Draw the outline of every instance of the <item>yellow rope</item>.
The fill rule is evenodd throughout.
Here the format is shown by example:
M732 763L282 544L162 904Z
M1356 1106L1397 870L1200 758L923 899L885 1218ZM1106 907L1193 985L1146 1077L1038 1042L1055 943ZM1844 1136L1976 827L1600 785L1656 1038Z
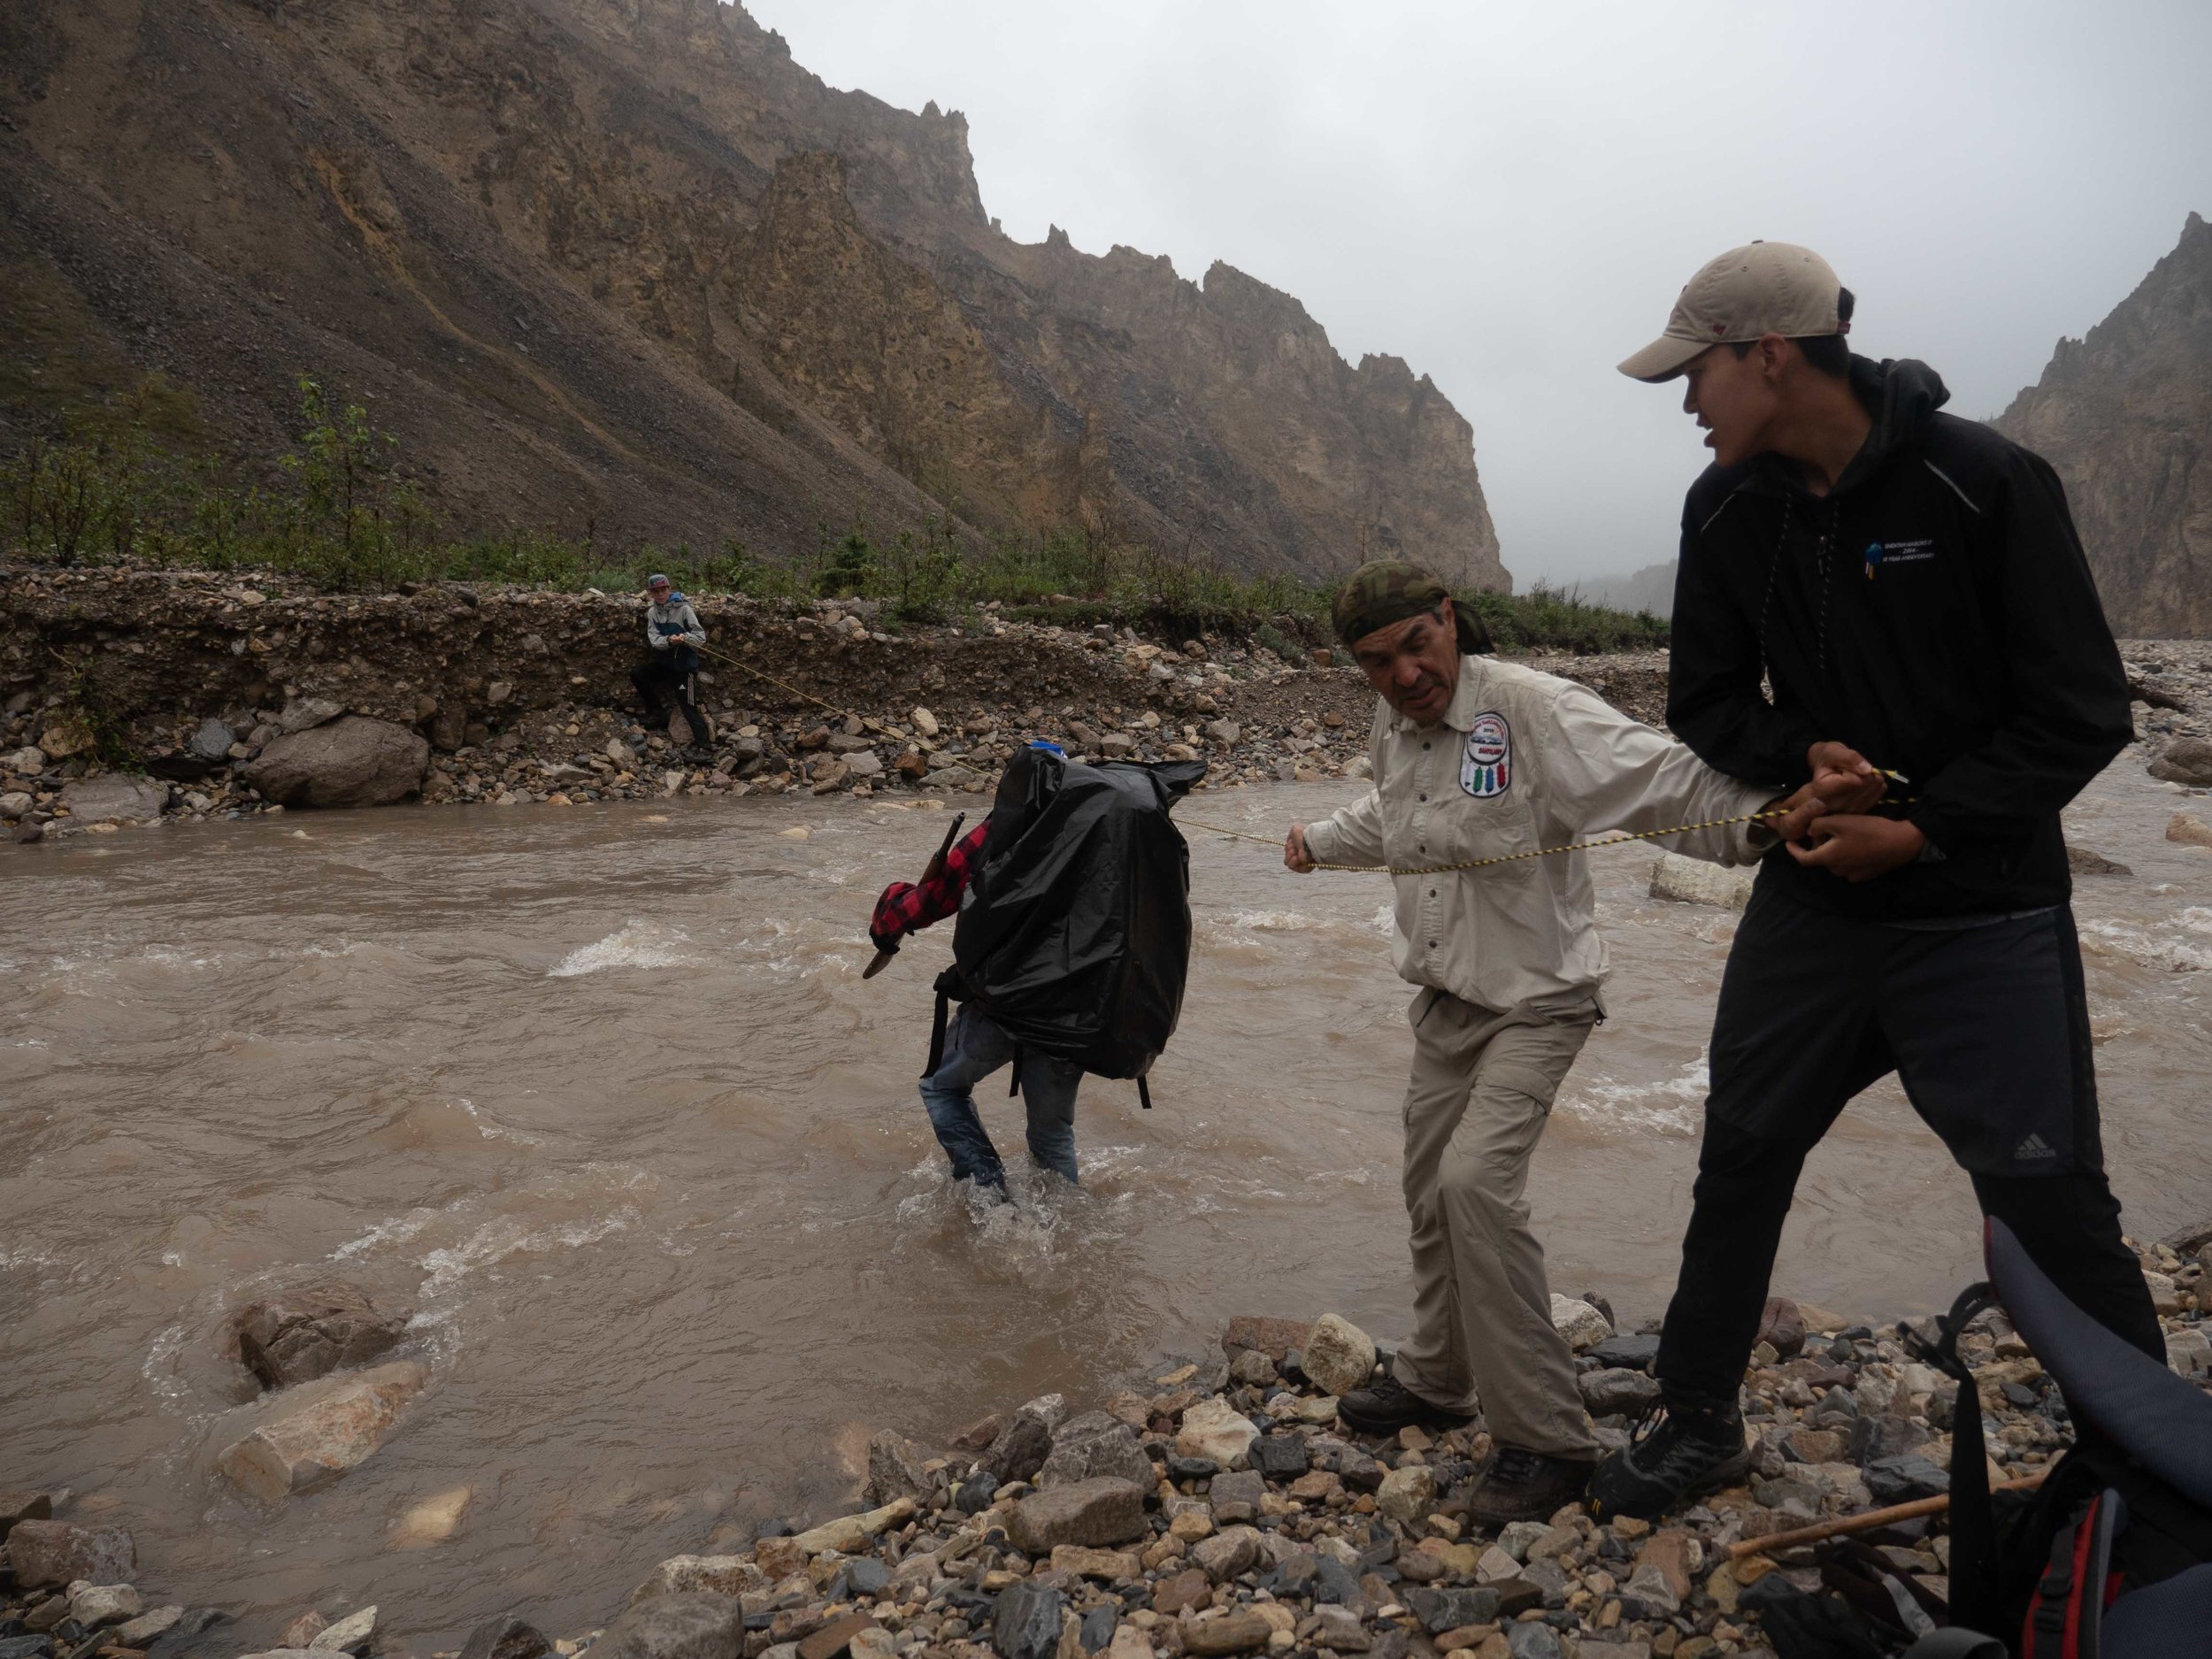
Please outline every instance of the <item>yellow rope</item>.
M1394 876L1425 876L1455 872L1540 857L1629 844L1658 837L1748 823L1787 815L1778 808L1757 812L1643 832L1623 832L1600 839L1438 866L1411 867L1344 864L1314 861L1314 869L1343 872L1386 873ZM1186 818L1179 818L1177 822L1198 828L1280 849L1283 843L1274 838Z
M1529 859L1630 844L1641 841L1787 816L1780 809L1642 832L1624 832L1595 840L1438 866L1409 867L1343 864L1315 861L1312 868L1340 872L1386 873L1394 876L1422 876L1456 872ZM857 721L865 728L903 740L908 735L876 720L838 706L726 654L700 644L693 649L846 719ZM1178 820L1197 828L1272 847L1282 845L1273 838L1187 818ZM1903 782L1902 774L1883 769L1885 775Z
M701 654L728 664L845 719L857 721L864 728L902 741L914 741L904 733L872 718L862 716L828 702L733 657L703 645L692 648Z

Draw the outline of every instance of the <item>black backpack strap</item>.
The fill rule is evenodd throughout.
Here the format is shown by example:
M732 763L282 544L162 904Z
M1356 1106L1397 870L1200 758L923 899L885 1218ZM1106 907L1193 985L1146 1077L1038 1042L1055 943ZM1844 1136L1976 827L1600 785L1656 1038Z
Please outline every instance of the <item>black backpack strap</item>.
M1148 1079L1141 1074L1136 1080L1141 1108L1148 1110L1152 1110L1152 1101L1149 1094Z
M926 1080L935 1073L941 1063L948 1024L949 997L941 981L937 988L929 1051L922 1078Z
M1939 1319L1937 1340L1929 1342L1909 1326L1899 1327L1907 1349L1950 1377L1959 1386L1952 1427L1953 1453L1950 1469L1951 1609L1954 1623L1980 1629L1991 1628L1997 1599L1995 1535L1978 1386L1971 1371L1957 1354L1957 1343L1972 1320L1999 1302L1993 1286L1982 1281L1962 1291L1948 1312Z

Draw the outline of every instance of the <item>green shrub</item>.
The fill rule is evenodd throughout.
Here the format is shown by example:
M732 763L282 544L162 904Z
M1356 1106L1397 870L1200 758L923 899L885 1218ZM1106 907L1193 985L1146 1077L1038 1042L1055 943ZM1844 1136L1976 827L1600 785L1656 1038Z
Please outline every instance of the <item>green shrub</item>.
M1292 663L1332 639L1328 605L1334 585L1279 572L1252 578L1227 571L1194 549L1171 553L1077 527L960 541L941 518L876 544L856 509L841 534L822 516L814 548L788 560L760 557L733 538L714 550L605 548L590 525L580 539L549 530L462 539L444 535L401 465L397 441L311 377L300 379L301 429L272 477L258 478L209 447L188 396L152 377L123 399L80 412L58 438L33 437L0 467L0 537L32 558L65 565L109 559L209 569L267 567L332 589L388 589L403 582L449 580L512 582L569 590L635 591L650 571L664 570L687 594L733 592L775 602L821 596L878 598L893 625L970 619L979 606L995 600L1005 616L1083 628L1102 621L1175 641L1210 634L1256 642ZM1502 651L1649 649L1668 642L1664 619L1611 611L1540 582L1525 594L1463 593Z

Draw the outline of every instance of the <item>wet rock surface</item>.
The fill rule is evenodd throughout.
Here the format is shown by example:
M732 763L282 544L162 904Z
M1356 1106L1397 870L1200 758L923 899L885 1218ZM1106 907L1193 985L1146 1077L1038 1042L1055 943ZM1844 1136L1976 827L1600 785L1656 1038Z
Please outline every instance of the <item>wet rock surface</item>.
M240 1489L265 1502L275 1502L335 1479L369 1456L390 1432L403 1409L428 1382L428 1368L414 1361L399 1361L334 1380L332 1386L311 1386L312 1396L294 1401L281 1396L272 1417L219 1454L214 1466Z
M407 1322L406 1313L380 1311L361 1288L340 1282L300 1286L251 1303L236 1317L235 1326L240 1360L265 1387L275 1388L311 1380L339 1368L361 1365L390 1349L400 1339Z
M891 1467L920 1494L760 1537L749 1548L663 1561L603 1631L549 1641L518 1611L471 1632L458 1659L1178 1659L1179 1655L1369 1654L1402 1659L1778 1655L1761 1630L1763 1609L1819 1589L1819 1557L1808 1547L1761 1543L1800 1526L1947 1489L1954 1384L1912 1358L1896 1333L1779 1296L1767 1304L1742 1396L1755 1463L1748 1480L1655 1521L1594 1522L1579 1504L1492 1532L1466 1520L1470 1484L1492 1446L1484 1426L1363 1440L1311 1409L1333 1401L1294 1371L1288 1339L1313 1327L1240 1319L1225 1334L1222 1361L1165 1364L1094 1410L1048 1395L951 1437L967 1447L940 1456L895 1433L874 1438L870 1487ZM15 1659L49 1659L57 1629L110 1632L104 1659L187 1653L162 1639L205 1621L136 1588L128 1534L50 1519L47 1494L3 1494L15 1591L0 1615L42 1639ZM2063 1400L2000 1313L1980 1320L1961 1345L1983 1402L1994 1479L2031 1478L2055 1460L2071 1437ZM2212 1344L2201 1322L2212 1221L2136 1249L2162 1308L2172 1370L2211 1387ZM1601 1438L1617 1445L1655 1394L1655 1336L1608 1332L1578 1357L1578 1380ZM359 1655L375 1650L377 1609L302 1615L263 1653ZM1896 1574L1940 1596L1947 1579L1948 1537L1925 1520L1863 1535ZM989 1468L1013 1435L1069 1473L1127 1462L1130 1479L1095 1472L1044 1486ZM1558 1322L1594 1337L1606 1317L1589 1295L1559 1299ZM1240 1381L1235 1365L1265 1340L1282 1352L1285 1368ZM1343 1348L1388 1350L1347 1321L1322 1321ZM1877 1632L1872 1651L1900 1651L1903 1635Z

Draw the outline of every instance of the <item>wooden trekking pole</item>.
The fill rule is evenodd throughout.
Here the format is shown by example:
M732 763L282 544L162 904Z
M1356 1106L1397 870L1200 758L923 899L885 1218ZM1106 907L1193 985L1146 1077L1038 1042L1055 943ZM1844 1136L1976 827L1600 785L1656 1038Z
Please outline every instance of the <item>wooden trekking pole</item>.
M1947 1494L1834 1519L1782 1532L1740 1541L1727 1546L1726 1555L1731 1562L1754 1555L1816 1542L1831 1537L1872 1530L1898 1522L1946 1513L1951 1503ZM2047 1469L2033 1475L1997 1483L1991 1487L1992 1492L2030 1490L2040 1486L2050 1471Z

